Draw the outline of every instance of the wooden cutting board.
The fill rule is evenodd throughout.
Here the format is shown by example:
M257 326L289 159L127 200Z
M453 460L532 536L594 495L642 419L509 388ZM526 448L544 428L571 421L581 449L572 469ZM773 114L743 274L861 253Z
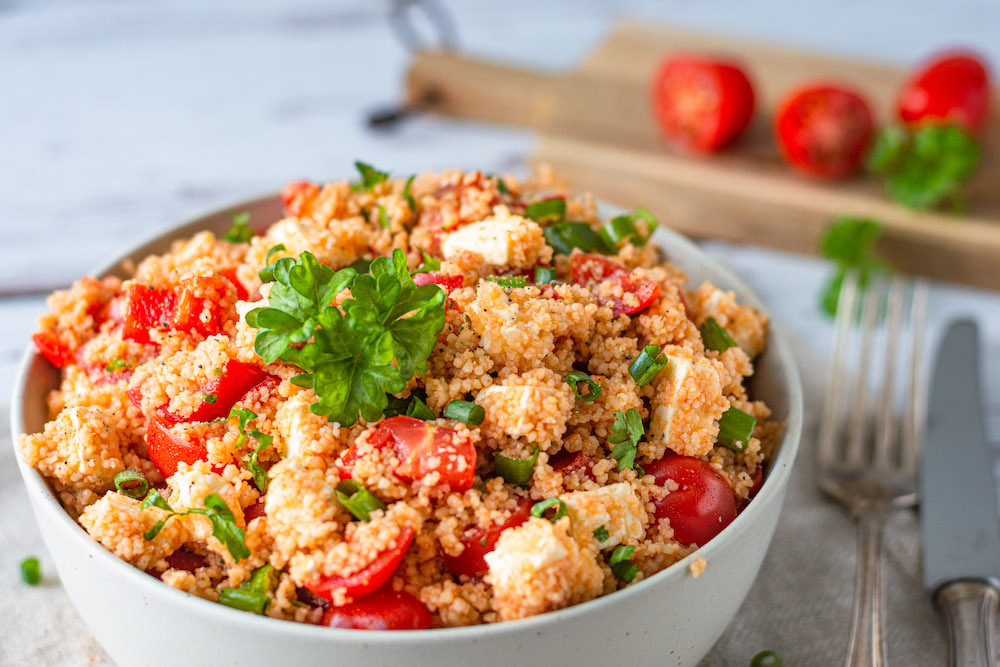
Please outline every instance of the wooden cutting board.
M793 174L781 159L771 133L771 113L781 97L794 86L819 79L841 81L865 93L881 121L890 121L895 98L908 70L626 21L618 26L572 73L550 73L520 69L439 52L420 53L410 69L407 91L407 105L437 113L534 128L541 132L536 161L550 164L573 186L625 207L646 206L665 224L694 237L723 239L809 253L816 251L820 236L833 217L844 214L876 218L887 228L878 251L901 270L982 287L1000 289L1000 94L995 90L992 116L984 140L983 163L968 188L969 206L964 216L912 211L887 200L878 182L864 175L838 184L811 180ZM699 158L675 154L662 142L651 113L648 88L655 66L667 54L686 51L718 53L741 59L755 84L758 111L748 132L735 146L709 157Z

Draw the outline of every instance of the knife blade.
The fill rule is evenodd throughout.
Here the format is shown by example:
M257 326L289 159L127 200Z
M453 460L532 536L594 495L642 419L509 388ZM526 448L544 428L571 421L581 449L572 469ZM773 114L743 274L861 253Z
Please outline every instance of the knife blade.
M939 347L931 380L922 462L920 494L924 584L933 594L935 604L945 616L952 665L994 665L993 637L1000 597L1000 531L992 462L985 435L980 378L980 345L977 325L968 319L951 323Z

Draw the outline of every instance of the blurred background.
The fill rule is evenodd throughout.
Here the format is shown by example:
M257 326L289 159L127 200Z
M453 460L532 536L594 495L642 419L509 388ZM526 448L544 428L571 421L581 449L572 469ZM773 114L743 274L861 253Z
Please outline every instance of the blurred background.
M256 195L277 191L287 180L350 178L356 158L399 174L453 167L524 174L538 138L528 130L418 114L389 131L373 132L365 121L372 111L395 107L401 100L411 52L388 23L394 4L386 0L322 1L202 0L0 0L0 230L0 420L5 431L13 375L49 290L67 285L93 266L173 224ZM961 46L978 50L996 73L1000 72L1000 3L995 0L932 1L848 0L667 0L507 0L503 2L441 0L433 4L450 19L460 53L530 68L568 72L624 17L911 68L942 47ZM705 246L743 276L790 335L813 400L818 394L830 332L815 303L828 268L820 259L711 240ZM0 664L6 644L49 646L63 640L59 664L104 663L100 649L89 639L63 597L49 590L44 613L73 631L55 638L4 594L0 601ZM1000 302L995 293L939 284L932 305L940 319L961 312L981 315L992 387L989 429L995 443L1000 439ZM781 639L779 626L759 643L807 661L809 641L829 643L834 653L842 643L842 632L826 633L827 621L845 624L848 599L820 597L808 609L816 615L816 633L805 643ZM15 584L16 573L10 563L41 547L33 522L0 524L0 542L13 551L0 565L0 591ZM890 642L921 649L921 624L907 620L908 606L899 599L898 625L890 630ZM901 589L917 575L913 539L890 541L890 558L902 570ZM772 566L746 604L775 606L769 588L789 585ZM727 637L713 664L724 664L757 625ZM851 560L823 565L846 584L853 566ZM420 12L413 16L417 33L434 42L434 29ZM795 548L779 534L772 551ZM23 503L20 488L11 488L9 497ZM838 529L851 536L847 519Z

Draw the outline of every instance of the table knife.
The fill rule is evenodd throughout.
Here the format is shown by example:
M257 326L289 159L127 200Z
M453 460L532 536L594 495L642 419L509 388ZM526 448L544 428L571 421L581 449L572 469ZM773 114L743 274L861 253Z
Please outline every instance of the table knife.
M939 347L930 384L920 491L924 584L932 594L934 603L945 619L951 666L995 665L995 637L1000 599L1000 530L992 458L986 441L980 380L981 361L978 328L971 320L960 320L951 324Z

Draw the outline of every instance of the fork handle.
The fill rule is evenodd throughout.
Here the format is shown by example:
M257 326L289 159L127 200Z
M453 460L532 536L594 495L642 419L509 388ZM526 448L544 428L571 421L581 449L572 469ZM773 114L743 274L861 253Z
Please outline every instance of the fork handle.
M934 602L945 617L951 667L981 666L992 667L996 666L994 638L997 626L1000 591L996 582L984 579L962 579L943 584L934 594Z
M856 577L852 620L845 667L885 667L885 645L883 633L883 606L884 588L882 578L882 531L884 516L883 512L871 512L858 515L859 556Z

